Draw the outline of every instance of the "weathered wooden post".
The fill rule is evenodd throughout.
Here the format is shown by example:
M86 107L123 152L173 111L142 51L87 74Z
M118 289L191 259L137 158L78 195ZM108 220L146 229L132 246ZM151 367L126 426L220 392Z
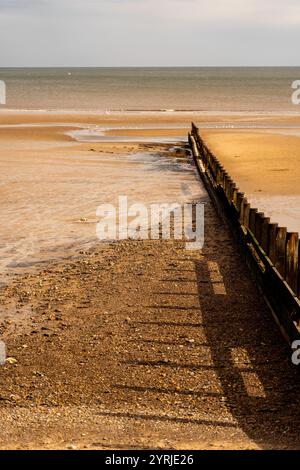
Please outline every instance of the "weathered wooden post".
M223 176L221 183L221 187L222 186L224 192L225 192L226 180L228 178L228 174L226 170L224 170L223 173L222 177Z
M249 228L254 236L255 236L255 227L256 215L258 211L258 209L256 208L250 208L249 221Z
M293 291L297 294L298 280L298 274L299 252L299 237L298 233L287 233L286 257L286 280L289 285Z
M225 171L222 165L221 164L219 171L219 181L218 183L221 188L223 186L224 174Z
M217 165L216 158L213 156L211 164L212 174L214 181L216 181L216 173Z
M250 214L250 210L251 208L250 203L246 202L248 201L246 199L243 205L243 211L242 218L241 222L244 227L248 229L249 228Z
M232 192L232 200L233 204L237 209L237 196L239 192L239 188L235 185ZM240 215L240 212L239 213Z
M269 252L269 232L270 218L266 217L265 217L262 223L261 232L261 243L262 247L266 254L270 253Z
M255 237L257 241L261 244L262 236L262 227L263 221L265 217L264 213L260 212L258 212L255 217Z
M232 179L229 180L228 191L228 200L230 204L233 202L233 194L236 187L236 185Z
M286 272L286 254L287 232L287 228L283 227L278 227L276 233L276 250L275 265L278 270L283 277L285 278Z
M219 163L217 167L216 181L218 185L219 185L222 178L223 166Z
M245 195L244 193L239 191L238 193L237 191L236 203L236 207L239 214L241 215L241 208L243 200Z
M229 177L228 173L227 172L227 171L224 172L223 187L224 192L226 195L226 189L227 181Z
M299 242L298 251L298 278L297 293L299 300L300 298L300 244Z
M193 154L196 159L198 159L200 155L199 154L199 153L195 140L194 136L189 134L189 139Z
M275 264L276 258L276 237L278 225L277 223L270 223L269 226L269 232L268 237L269 243L268 254L273 264Z

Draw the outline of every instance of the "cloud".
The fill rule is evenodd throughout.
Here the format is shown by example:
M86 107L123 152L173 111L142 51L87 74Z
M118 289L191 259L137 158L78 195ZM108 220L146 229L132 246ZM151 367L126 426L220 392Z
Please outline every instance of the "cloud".
M48 1L49 0L0 0L0 11L5 10L15 10L13 11L20 10L29 9L33 7L37 7L43 4L45 5Z
M117 18L124 15L129 18L134 18L142 22L147 21L179 21L184 22L217 23L222 22L241 23L254 26L261 23L277 25L300 24L300 5L298 0L286 0L283 4L283 0L195 0L0 0L0 12L9 11L21 15L26 9L26 14L34 16L38 13L47 11L52 16L64 10L70 17L109 14Z
M300 0L268 0L101 0L0 0L0 66L9 65L93 65L97 66L126 65L242 65L299 64L297 49L294 45L300 41Z
M113 2L110 0L100 0L100 4L109 4L115 13L122 12L122 14L127 13L135 17L143 17L148 19L148 21L154 18L160 21L179 21L183 22L216 23L228 21L232 23L241 23L254 26L261 23L277 25L296 24L300 25L300 3L296 0L286 0L283 5L282 0L204 0L116 0ZM92 0L89 5L96 3Z

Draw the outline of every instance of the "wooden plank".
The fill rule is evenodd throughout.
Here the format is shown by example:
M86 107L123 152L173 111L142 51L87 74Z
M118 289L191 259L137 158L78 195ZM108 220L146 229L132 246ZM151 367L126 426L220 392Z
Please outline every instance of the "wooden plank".
M270 253L269 252L269 232L270 226L269 228L270 222L270 218L266 217L265 217L262 223L261 232L261 245L266 254Z
M244 198L245 194L244 193L239 191L237 194L236 207L239 214L241 214L241 210L242 202Z
M224 177L224 173L225 171L222 165L219 170L218 180L218 184L221 188L223 183Z
M264 213L260 212L258 212L255 217L255 237L260 244L261 244L262 238L262 227L263 221L265 217Z
M224 191L226 194L226 188L228 184L228 182L230 178L230 176L228 172L226 171L225 170L224 181Z
M241 222L242 224L245 228L249 228L250 214L250 210L251 208L250 203L246 202L244 202L243 207L243 217Z
M287 234L286 257L286 280L289 285L297 296L298 280L298 274L299 252L299 237L298 233L292 232Z
M283 277L284 279L286 275L286 255L287 233L287 228L283 227L278 227L276 231L276 248L275 265L278 270Z
M221 167L222 166L218 165L216 175L216 183L218 184L220 183L221 173L222 169L221 171Z
M233 199L233 192L236 187L236 185L232 179L230 178L228 181L228 185L227 198L230 204L232 203Z
M239 213L239 221L242 226L243 224L245 208L245 203L246 205L248 201L247 201L246 197L242 195L244 193L241 193L241 195L240 200L238 206L236 202L235 207L239 206L238 215Z
M297 291L298 297L300 300L300 243L299 241L298 252L298 280Z
M190 139L193 155L197 158L199 158L199 153L195 140L194 136L190 135L189 136L189 141Z
M258 211L258 209L256 208L250 208L249 219L249 228L254 236L255 236L255 229L256 215Z
M224 169L222 176L221 185L225 193L225 188L227 177L228 179L228 174L226 170Z
M236 185L234 189L233 188L232 199L233 203L236 208L237 206L237 196L239 192L239 189Z
M276 258L276 237L278 225L277 223L270 223L269 226L269 232L268 237L269 243L268 254L273 264L275 264Z

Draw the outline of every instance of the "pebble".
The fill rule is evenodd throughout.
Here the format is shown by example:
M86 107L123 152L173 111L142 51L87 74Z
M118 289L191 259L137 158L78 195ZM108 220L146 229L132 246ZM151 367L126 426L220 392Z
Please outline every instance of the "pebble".
M6 357L6 363L9 364L16 364L18 362L16 358L12 357L8 357L7 359Z

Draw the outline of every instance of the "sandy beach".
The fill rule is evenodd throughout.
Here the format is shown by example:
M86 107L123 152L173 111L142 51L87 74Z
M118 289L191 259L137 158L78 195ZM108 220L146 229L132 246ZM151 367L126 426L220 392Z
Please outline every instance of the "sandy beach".
M218 157L239 187L247 196L253 207L257 208L290 231L300 232L300 189L299 185L300 173L300 163L299 129L280 129L260 131L255 130L251 131L240 130L212 131L203 130L202 134L208 145Z
M299 198L298 136L279 134L287 127L300 128L300 117L230 115L160 114L93 115L86 113L25 113L1 112L0 116L1 296L1 337L6 343L10 361L1 368L0 448L123 449L137 448L240 449L298 448L299 422L296 408L299 391L295 369L286 361L286 348L250 276L234 241L219 219L184 147L191 119L203 128L203 136L246 193L261 198L261 206L270 198L278 198L278 207L270 206L277 221L280 215L279 206L287 214L285 198ZM96 237L96 207L104 202L116 204L120 194L129 196L129 202L204 202L206 239L203 252L185 250L182 243L169 241L128 241L101 244ZM225 340L223 327L232 329L232 322L239 326ZM292 416L294 421L293 429L284 435ZM254 124L268 129L249 130ZM223 129L233 125L247 129ZM270 369L266 356L273 362Z
M142 469L151 465L202 467L207 456L197 450L300 450L300 253L300 70L296 39L300 39L300 7L296 1L277 2L253 0L222 2L128 0L74 1L0 0L0 329L0 450L96 450L99 463ZM208 458L220 464L219 454L211 451ZM252 452L255 460L264 460L263 452ZM70 460L80 455L70 452Z
M105 0L98 1L0 0L0 341L0 450L97 450L97 461L104 464L142 469L151 465L202 467L207 456L197 450L300 450L300 284L299 234L300 229L300 70L296 39L300 39L300 8L296 0L281 2L250 0L229 2ZM220 464L219 454L210 451L209 458ZM253 458L265 460L260 451ZM80 455L70 452L70 460Z

